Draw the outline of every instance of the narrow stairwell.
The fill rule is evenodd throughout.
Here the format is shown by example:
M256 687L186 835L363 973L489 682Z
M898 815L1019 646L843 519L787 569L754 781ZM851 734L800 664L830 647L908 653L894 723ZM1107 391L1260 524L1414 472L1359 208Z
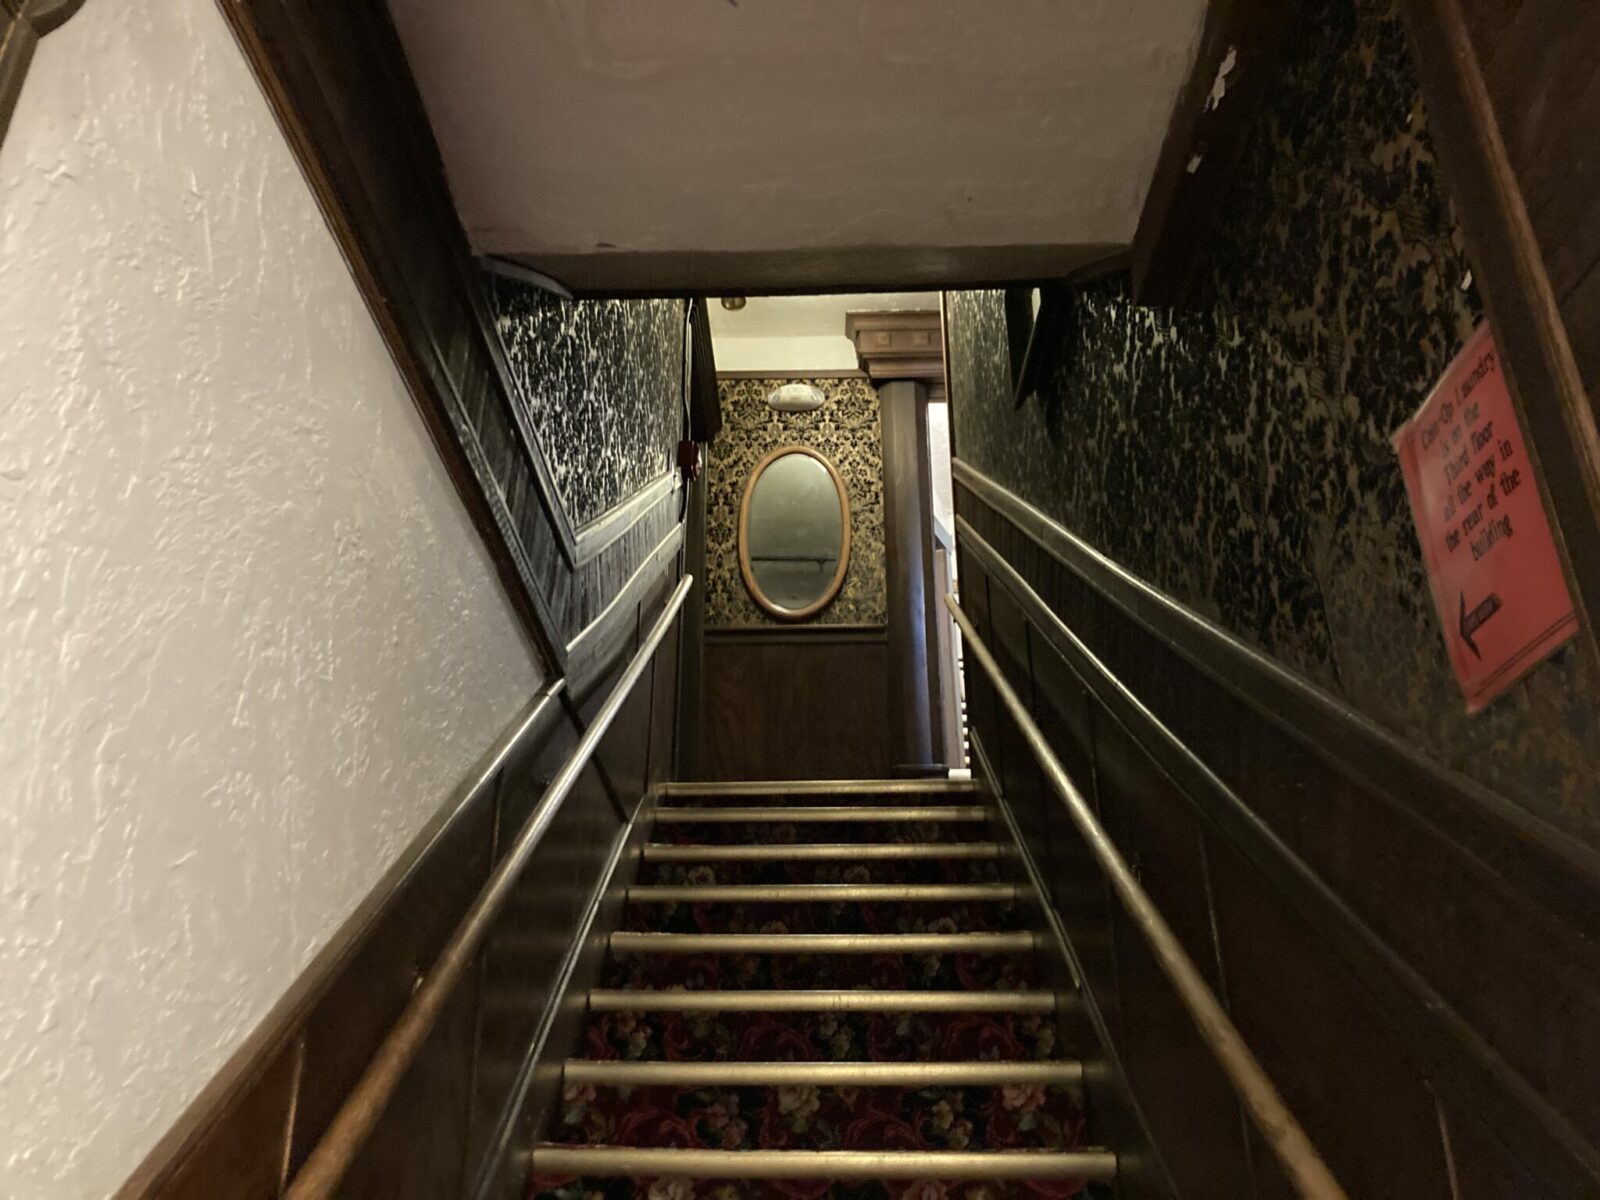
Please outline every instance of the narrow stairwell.
M1116 1172L1114 1156L1089 1144L1082 1104L1082 1065L1064 1048L1041 954L1049 944L1030 924L1036 910L1002 821L970 783L672 785L656 807L637 882L627 893L625 928L612 933L602 987L590 993L584 1044L563 1069L564 1101L533 1158L529 1196L544 1200L719 1200L735 1197L860 1200L1040 1200L1097 1194Z

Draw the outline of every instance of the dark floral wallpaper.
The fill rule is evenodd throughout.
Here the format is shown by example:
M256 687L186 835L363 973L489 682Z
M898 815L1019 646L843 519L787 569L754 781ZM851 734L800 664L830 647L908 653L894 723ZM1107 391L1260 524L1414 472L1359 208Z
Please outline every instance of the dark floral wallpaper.
M1478 717L1468 718L1446 657L1390 434L1411 414L1482 315L1457 227L1440 181L1397 7L1389 0L1307 0L1299 10L1276 95L1241 165L1193 301L1178 311L1135 306L1119 280L1080 289L1075 330L1056 350L1040 395L1012 411L1000 294L962 293L948 298L955 452L1168 594L1265 650L1434 757L1517 800L1570 833L1600 845L1600 811L1594 781L1600 762L1600 687L1571 644Z
M844 479L850 500L852 546L845 580L837 599L807 624L884 624L887 611L885 566L881 429L877 393L865 378L819 378L811 380L827 397L822 407L811 413L779 413L767 406L766 397L773 388L792 380L760 379L721 380L720 387L724 426L707 451L707 626L717 628L787 624L762 611L748 595L739 568L737 536L739 504L750 473L763 454L786 445L805 445L828 457Z
M667 471L681 428L684 304L676 300L568 301L500 276L489 277L497 325L518 388L518 399L526 408L540 448L554 476L561 503L575 527L589 522Z

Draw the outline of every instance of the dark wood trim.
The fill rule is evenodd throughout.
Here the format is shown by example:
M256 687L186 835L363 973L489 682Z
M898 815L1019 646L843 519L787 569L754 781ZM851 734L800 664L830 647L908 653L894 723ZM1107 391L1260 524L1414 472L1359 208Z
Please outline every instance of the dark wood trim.
M492 310L487 288L478 286L469 288L470 310L482 331L483 339L499 385L499 390L516 432L516 444L533 473L542 510L555 535L557 545L568 568L579 564L578 534L561 500L554 473L534 430L525 405L512 399L518 394L514 374Z
M1115 1142L1119 1156L1119 1189L1135 1191L1130 1175L1138 1173L1137 1195L1148 1195L1151 1188L1167 1200L1181 1194L1155 1142L1118 1051L1116 1036L1100 997L1088 986L1086 970L1032 849L978 729L970 729L973 776L995 803L1003 835L994 840L1014 844L1017 862L1030 889L1026 904L1034 919L1033 928L1042 928L1052 944L1053 980L1058 995L1072 997L1080 1010L1076 1013L1096 1041L1098 1071L1088 1074L1084 1081L1088 1111L1094 1114L1097 1136L1107 1145L1107 1131L1101 1123L1110 1118L1133 1135L1136 1146Z
M1450 803L1429 802L1425 817L1469 851L1495 864L1519 889L1600 946L1600 855L1485 787L1440 766L1351 708L1129 573L1018 496L958 458L952 463L955 480L1138 623L1145 632L1189 661L1270 722L1305 742L1334 770L1381 791L1413 812L1423 797L1449 797ZM1502 862L1501 846L1508 836L1529 851L1524 857Z
M855 311L846 313L845 334L854 344L860 366L875 383L896 380L915 380L929 385L942 384L944 371L943 328L940 313L936 310Z
M436 145L397 36L383 5L322 7L307 0L218 0L221 9L260 84L479 534L485 541L515 608L553 673L563 668L561 631L571 597L572 539L548 470L508 389L509 374L493 321L482 269L473 258L452 202Z
M0 0L0 145L4 142L7 131L40 38L55 30L81 9L84 0Z
M886 585L888 601L889 688L891 767L897 772L927 771L946 763L942 721L934 721L934 713L941 713L940 680L933 657L937 652L940 609L933 573L932 489L925 384L911 380L894 380L878 387L882 430Z
M663 520L671 478L665 476L581 530L573 530L516 388L495 323L485 270L472 255L453 205L436 145L385 5L318 5L309 0L218 0L269 100L436 446L521 618L552 676L565 670L565 644L604 606L616 581L627 577L660 537L642 533L643 522ZM690 329L684 321L683 351L688 356Z
M1207 10L1196 58L1175 103L1135 235L1132 250L1133 294L1141 305L1182 304L1222 211L1240 155L1262 112L1276 74L1282 44L1296 7L1292 0L1212 0Z
M282 1052L298 1038L310 1013L324 1000L370 938L389 909L432 854L477 810L491 801L502 774L512 763L533 757L536 747L549 738L564 712L552 687L542 689L500 736L366 896L118 1190L119 1200L159 1195L191 1154L248 1090L254 1086Z
M675 560L684 545L684 526L677 522L666 534L618 591L604 610L569 642L567 648L569 676L573 693L581 697L602 674L620 650L631 642L636 632L637 605L656 583L667 565Z
M723 420L714 342L709 319L709 299L697 298L689 301L688 322L690 346L686 367L688 374L686 389L688 413L687 427L684 436L687 440L704 445L711 443L722 428Z
M1229 839L1380 999L1384 1010L1401 1029L1430 1080L1479 1114L1494 1112L1493 1123L1552 1175L1549 1180L1574 1194L1600 1183L1600 1159L1578 1131L1528 1085L1428 982L1391 948L1180 740L1053 614L1034 590L963 519L957 518L962 545L1022 607L1031 624L1070 665L1115 720L1146 749L1194 807L1196 814Z
M745 380L794 380L841 379L869 379L865 370L852 369L850 370L779 370L757 371L718 371L717 376L718 380L738 381Z
M676 779L695 779L700 777L700 732L704 711L704 647L707 634L705 612L707 570L706 535L707 476L703 471L689 486L685 520L684 571L697 581L683 609L680 628L680 659L678 703L674 735L674 760L670 777Z
M575 565L581 565L590 561L610 547L661 501L663 497L678 490L678 477L675 470L670 469L600 516L578 529L575 545Z
M608 948L605 938L594 933L622 927L627 887L634 882L641 859L641 847L650 830L651 800L638 807L647 819L635 817L619 829L563 963L549 1004L529 1045L515 1083L475 1180L469 1180L467 1195L482 1200L521 1196L526 1188L526 1156L561 1096L560 1074L551 1060L566 1057L580 1041L587 1012L582 998L599 983Z
M881 642L887 639L887 627L882 625L830 625L811 624L798 626L750 626L707 628L704 632L705 641L830 643L828 642Z
M606 252L545 255L511 254L504 257L563 281L580 297L716 297L726 295L769 295L983 288L1026 280L1063 279L1078 276L1126 253L1126 246L1112 243L987 246L868 246L818 250Z
M1461 8L1458 0L1405 0L1402 10L1428 110L1430 128L1502 357L1556 535L1591 661L1600 666L1595 620L1600 611L1600 434L1560 309Z

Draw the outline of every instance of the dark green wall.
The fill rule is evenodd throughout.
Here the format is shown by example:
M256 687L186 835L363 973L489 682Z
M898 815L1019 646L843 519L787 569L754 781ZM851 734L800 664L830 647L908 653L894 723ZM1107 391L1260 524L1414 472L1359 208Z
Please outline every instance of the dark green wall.
M1382 0L1305 0L1287 49L1281 82L1246 154L1190 303L1175 311L1134 305L1120 279L1080 289L1074 330L1052 350L1040 396L1012 409L1000 293L952 293L947 303L956 454L1044 510L1129 570L1272 655L1443 763L1476 778L1591 844L1600 845L1600 686L1573 644L1477 717L1469 718L1449 667L1389 435L1411 414L1482 314L1459 233L1438 176L1421 99L1395 6Z

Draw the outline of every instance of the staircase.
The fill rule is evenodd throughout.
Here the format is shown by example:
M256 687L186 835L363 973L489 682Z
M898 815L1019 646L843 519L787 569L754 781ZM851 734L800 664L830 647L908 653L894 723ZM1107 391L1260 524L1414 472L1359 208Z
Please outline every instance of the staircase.
M1115 1157L1086 1144L1081 1063L1065 1056L1042 952L1054 949L1031 922L1037 909L1002 821L970 783L939 782L671 785L654 810L637 883L628 889L625 928L611 933L602 987L590 993L584 1045L564 1066L564 1101L533 1156L529 1197L552 1200L727 1200L738 1197L859 1200L1042 1200L1094 1194L1115 1175Z

